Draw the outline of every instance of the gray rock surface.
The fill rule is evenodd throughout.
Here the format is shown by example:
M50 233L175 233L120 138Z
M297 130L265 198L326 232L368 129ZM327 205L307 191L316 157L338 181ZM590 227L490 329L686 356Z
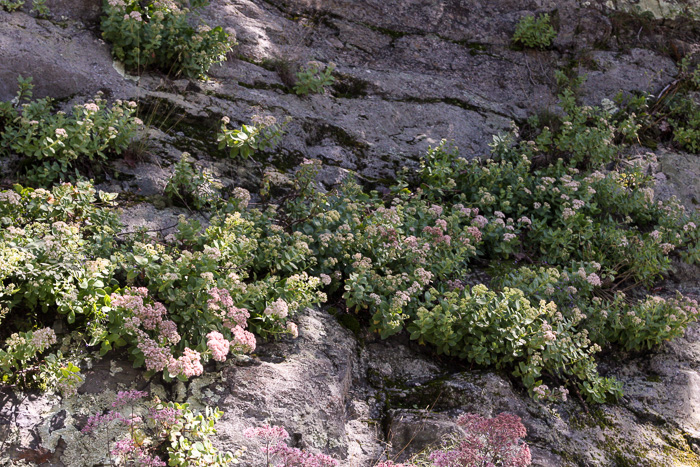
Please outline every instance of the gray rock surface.
M60 24L47 20L36 19L20 11L8 13L0 8L0 93L0 100L9 100L14 97L17 89L17 76L34 77L34 97L50 96L56 99L66 99L78 94L89 98L101 90L110 98L134 96L136 92L132 82L126 80L114 69L109 48L94 32L79 22L68 20Z

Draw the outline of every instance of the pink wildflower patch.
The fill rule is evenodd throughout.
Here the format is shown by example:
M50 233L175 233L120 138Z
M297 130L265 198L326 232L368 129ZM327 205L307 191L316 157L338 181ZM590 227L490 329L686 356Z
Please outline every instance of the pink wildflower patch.
M229 341L225 339L223 335L216 331L211 331L207 336L207 345L212 353L214 360L222 362L225 361L229 351L230 345Z

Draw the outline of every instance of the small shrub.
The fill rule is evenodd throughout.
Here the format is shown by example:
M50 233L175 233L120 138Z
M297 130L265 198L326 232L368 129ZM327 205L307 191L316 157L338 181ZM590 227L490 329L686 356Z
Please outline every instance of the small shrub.
M66 181L77 177L77 168L90 163L102 164L112 154L120 154L128 147L137 129L142 123L135 115L137 106L135 102L118 101L110 108L100 95L88 103L74 106L71 115L60 111L53 114L53 105L50 97L31 101L32 89L31 79L19 77L19 92L13 103L7 102L0 103L0 123L4 123L4 129L0 130L0 154L12 152L25 157L32 163L26 170L27 180L44 187L58 181Z
M700 105L696 104L693 99L687 97L683 97L670 105L670 112L668 122L673 129L673 140L685 150L692 153L700 154Z
M279 144L284 133L284 128L290 122L289 118L282 123L278 123L275 117L271 116L261 116L255 115L252 120L253 125L244 125L239 129L229 129L228 126L230 119L226 116L222 118L221 130L217 138L219 145L219 149L230 148L230 156L249 158L258 151L266 151L274 148Z
M537 17L530 15L523 17L518 23L512 40L514 44L525 47L544 49L551 46L553 39L558 35L550 23L550 18L548 14Z
M576 330L582 315L566 318L559 312L555 304L542 300L538 306L532 306L520 290L506 288L498 294L479 284L468 291L439 293L434 288L426 293L426 305L418 310L416 319L407 327L412 339L436 345L438 352L465 358L480 365L513 368L513 375L520 378L534 398L549 397L556 395L540 379L543 373L572 376L578 379L581 390L590 399L601 403L621 395L621 386L611 380L598 376L593 354L600 350L598 345L592 345L586 335Z
M65 397L75 393L78 387L83 381L78 367L76 366L59 351L46 354L41 360L38 356L57 343L56 336L52 328L43 328L21 333L13 333L5 342L5 349L0 349L0 381L5 384L15 384L24 388L31 387L38 387L45 390L54 387L59 388Z
M18 10L25 4L24 0L0 0L0 7L1 7L6 10L6 11L11 12Z
M326 66L319 62L315 61L311 61L296 74L296 83L294 86L294 90L297 95L306 95L312 93L323 93L326 87L331 85L336 81L332 74L335 69L335 64L331 63Z
M175 164L174 171L165 188L164 194L173 201L186 207L191 210L197 210L214 207L220 199L220 193L221 183L211 175L207 169L198 169L193 166L190 161L190 154L185 152L181 154L181 159Z
M221 27L210 28L206 25L201 25L196 29L190 25L190 9L186 8L187 3L179 0L162 0L142 2L135 0L107 0L104 7L105 16L101 20L102 37L112 44L112 52L115 58L124 63L127 69L139 71L153 67L172 75L193 78L204 78L212 65L223 62L234 44ZM206 2L192 2L191 8L195 10L204 6Z
M46 5L46 0L32 0L32 7L31 12L37 14L37 16L47 18L51 13L49 9Z
M142 391L132 390L118 392L111 409L105 413L91 415L82 430L83 436L94 436L109 429L113 432L116 427L121 433L107 445L105 457L111 465L168 466L225 466L237 462L243 451L220 453L213 445L210 437L216 433L215 422L224 414L220 410L207 407L203 414L194 412L187 403L182 404L171 402L164 404L156 398L143 402L148 393ZM163 458L167 459L167 465Z

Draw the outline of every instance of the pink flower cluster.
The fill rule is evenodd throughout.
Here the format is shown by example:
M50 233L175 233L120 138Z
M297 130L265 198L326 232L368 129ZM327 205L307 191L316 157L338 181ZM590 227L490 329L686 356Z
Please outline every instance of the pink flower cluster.
M247 309L234 306L233 299L228 290L219 288L214 288L208 291L211 298L207 303L208 310L212 312L221 319L224 326L232 332L234 338L230 341L226 341L225 337L220 333L216 331L211 332L207 335L208 341L207 345L212 352L214 359L218 361L225 361L226 356L231 349L241 352L248 353L253 352L256 347L255 335L245 330L247 326L247 320L250 316Z
M130 420L126 419L121 413L111 411L106 414L96 414L89 417L85 426L82 428L81 433L86 434L100 427L109 423L114 420L119 420L123 423L127 425L131 424Z
M243 433L246 437L258 440L265 445L261 448L263 453L267 454L269 458L273 460L276 467L334 467L338 465L338 461L324 454L312 454L297 448L289 447L284 441L289 439L289 434L282 426L266 426L255 428L249 428Z
M250 353L254 351L256 347L256 340L254 335L240 327L237 327L232 330L233 334L233 339L231 342L232 347L238 351L245 353Z
M246 308L238 308L234 306L232 298L228 290L220 288L213 288L208 291L211 298L207 303L208 310L216 314L222 321L225 327L231 330L238 326L243 328L247 327L247 319L251 316Z
M171 407L157 408L151 407L149 410L149 414L148 418L156 422L160 422L166 424L174 424L182 413L180 409L176 409Z
M168 371L171 375L179 375L181 374L189 378L195 376L200 376L203 372L203 367L201 363L201 357L200 353L187 347L183 350L183 355L176 360L171 357L167 365Z
M134 438L129 437L116 442L114 447L111 452L112 455L120 457L124 461L131 461L135 465L147 467L165 467L166 463L156 456L152 456L132 439Z
M207 345L212 353L214 360L222 362L226 360L230 347L230 343L222 334L217 331L213 331L207 334Z
M111 407L119 408L130 404L147 396L148 394L146 391L131 390L127 391L118 391L115 401L114 400Z
M125 291L122 295L112 294L112 305L129 311L133 315L124 319L124 328L131 332L135 337L137 342L136 347L144 355L144 363L148 371L162 371L167 368L169 374L173 376L183 375L189 377L201 375L204 370L200 361L200 353L187 347L184 350L183 355L177 359L173 358L171 346L177 344L181 338L177 331L177 325L172 321L163 318L167 316L167 311L161 303L145 304L144 299L149 294L146 288L137 288L132 290ZM151 337L145 330L158 333L156 338Z
M122 294L111 294L112 305L116 307L122 307L131 312L133 316L129 319L125 321L125 325L128 329L136 331L140 327L150 331L158 331L160 338L172 344L177 344L180 340L180 336L177 331L177 325L171 320L164 319L167 315L167 311L162 303L156 302L153 304L145 304L144 300L148 295L148 290L145 288L138 288L126 291Z
M447 228L447 222L443 219L437 219L435 222L435 227L427 226L423 228L423 232L429 234L433 236L436 243L444 243L449 246L451 242L451 236L446 234Z
M524 467L531 464L531 454L527 443L519 444L518 440L526 435L526 431L519 417L506 413L502 413L494 418L484 418L475 414L465 414L458 419L458 423L464 430L464 437L454 449L434 451L429 457L436 467L473 467L491 465L496 465L512 467Z
M285 319L288 315L288 304L282 299L278 299L264 310L264 315L276 317L280 319Z

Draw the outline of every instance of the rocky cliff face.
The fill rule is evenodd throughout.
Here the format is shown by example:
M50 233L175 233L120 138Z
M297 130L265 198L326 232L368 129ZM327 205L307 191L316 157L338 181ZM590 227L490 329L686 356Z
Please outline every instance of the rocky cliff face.
M583 103L595 104L618 93L657 93L675 79L677 54L697 54L700 26L679 12L691 2L650 1L446 0L325 0L213 0L203 15L206 22L223 25L240 42L227 62L211 70L210 82L175 81L154 73L131 78L111 58L109 48L99 37L97 1L49 1L54 18L41 21L21 12L0 14L0 101L13 98L17 74L34 76L36 95L62 99L66 105L102 91L110 98L138 98L146 121L152 123L147 159L134 166L116 161L128 180L103 182L103 190L135 193L142 202L123 213L128 226L167 226L177 210L156 208L173 164L187 150L229 185L258 186L256 161L233 163L220 156L214 137L222 115L244 124L257 109L280 118L293 117L278 154L265 161L283 174L308 157L324 161L321 181L330 185L352 171L375 187L389 181L400 167L415 165L419 155L443 139L453 140L463 153L478 156L487 153L492 136L540 111L557 111L555 70L567 68L588 76L580 91ZM248 444L241 431L264 421L286 426L297 446L330 453L348 466L369 466L382 456L403 459L455 429L452 416L468 410L491 416L506 410L523 417L536 466L578 465L700 465L700 330L692 326L684 337L644 355L615 356L600 362L602 372L624 382L625 397L616 405L589 407L573 397L566 403L544 405L532 401L503 374L470 369L397 338L387 341L352 331L324 310L308 310L302 318L299 339L261 345L255 357L223 365L189 384L165 388L145 379L125 362L96 362L78 396L69 400L0 390L0 464L93 465L94 447L77 433L89 413L107 406L110 394L121 388L147 388L168 398L218 406L225 412L216 441L222 448L235 449ZM660 147L656 151L658 163L648 170L657 177L657 196L678 195L689 209L695 209L700 195L699 157ZM312 59L336 63L338 78L329 95L299 97L289 91L284 70ZM549 12L559 32L551 51L515 51L510 44L515 25L524 14ZM700 295L697 269L681 268L662 287ZM252 444L242 465L262 465ZM651 16L637 14L637 7L651 11ZM632 148L641 155L650 149Z

